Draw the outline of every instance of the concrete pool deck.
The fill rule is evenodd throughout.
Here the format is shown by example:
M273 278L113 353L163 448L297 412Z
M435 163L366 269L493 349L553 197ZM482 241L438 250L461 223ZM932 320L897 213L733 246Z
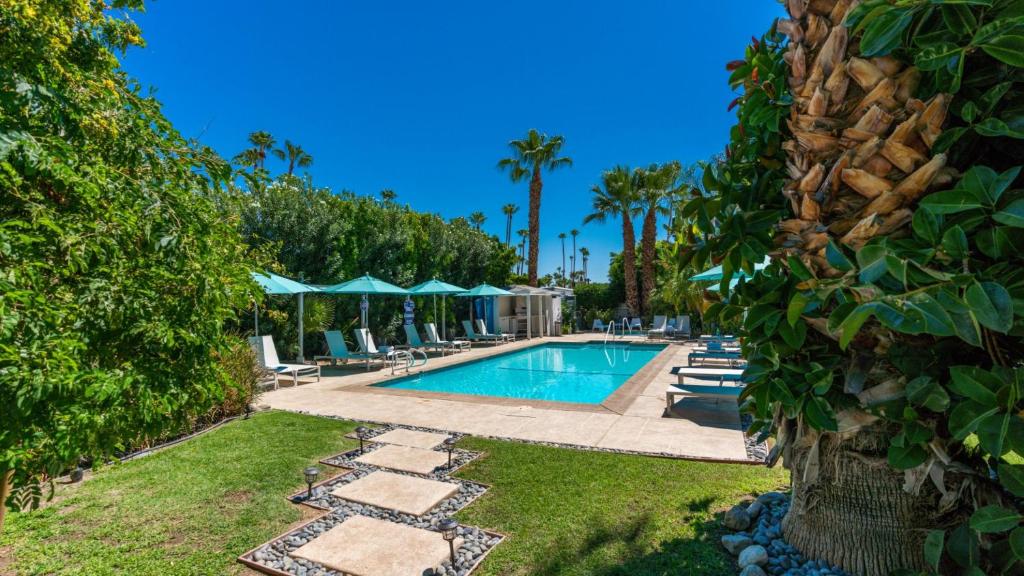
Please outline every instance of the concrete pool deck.
M621 388L629 388L623 394L615 393L602 405L588 405L481 396L442 394L371 387L393 377L388 369L366 372L362 365L339 368L324 367L322 381L278 389L264 394L260 402L276 409L358 420L446 430L479 436L570 445L588 448L619 450L705 460L748 462L737 409L734 402L687 398L673 405L672 418L663 417L666 387L677 380L668 370L673 366L685 366L690 345L671 344ZM603 339L601 334L584 333L567 336L525 340L499 346L477 345L470 351L443 357L431 356L425 369L435 369L547 342L582 342Z

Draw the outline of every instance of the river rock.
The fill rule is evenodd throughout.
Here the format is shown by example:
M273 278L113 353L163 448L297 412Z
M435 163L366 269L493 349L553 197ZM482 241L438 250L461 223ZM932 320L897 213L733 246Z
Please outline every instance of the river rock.
M745 507L738 505L728 510L725 514L723 520L724 525L730 529L739 531L748 528L751 522L751 518Z
M739 553L738 563L740 568L745 568L752 565L760 566L766 564L768 560L768 552L763 546L757 545L753 545L746 548Z
M756 519L759 515L763 509L763 504L760 502L755 500L746 509L748 514L752 519Z
M749 537L737 534L722 536L721 541L724 548L732 555L737 555L744 549L752 545L753 541Z
M767 576L763 569L757 565L749 565L741 571L739 576Z

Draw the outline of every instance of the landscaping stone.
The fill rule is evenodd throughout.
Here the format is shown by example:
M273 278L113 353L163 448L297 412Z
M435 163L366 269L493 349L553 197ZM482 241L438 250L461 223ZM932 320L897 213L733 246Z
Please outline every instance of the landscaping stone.
M344 484L332 490L331 494L340 498L363 504L367 504L420 516L459 491L459 485L452 483L383 471L375 471L350 483Z
M400 428L396 428L372 437L371 441L379 443L393 444L424 449L432 449L440 445L449 435L445 434Z
M782 533L781 522L789 508L789 495L778 492L768 492L757 497L755 501L744 508L745 512L751 517L749 526L732 534L721 537L723 545L731 554L737 543L746 539L754 543L739 551L738 565L742 569L740 576L851 576L844 571L821 560L812 560L804 558L801 552L784 540ZM753 561L763 558L762 562Z
M753 541L747 536L740 534L733 535L724 535L721 540L723 545L730 554L737 556L744 549L752 545Z
M447 462L447 456L439 452L426 449L388 444L356 458L354 462L420 474L432 474L436 468L445 466Z
M752 565L760 566L768 563L768 551L762 546L756 544L747 547L740 552L738 562L740 568L745 568Z
M745 507L738 505L733 507L725 513L723 520L725 526L733 530L744 530L751 524L751 518Z

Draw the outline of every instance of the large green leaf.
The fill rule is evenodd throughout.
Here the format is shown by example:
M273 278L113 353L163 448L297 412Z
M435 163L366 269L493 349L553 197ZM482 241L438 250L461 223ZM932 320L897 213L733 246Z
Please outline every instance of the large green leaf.
M1024 497L1024 465L1015 465L1003 462L998 465L998 475L1001 485L1011 493L1018 497Z
M962 567L971 567L977 565L979 561L979 541L977 533L973 530L966 523L960 525L951 532L946 543L946 551L955 562Z
M804 414L809 424L815 428L821 430L836 431L838 428L835 414L829 403L822 396L811 396L806 399L804 406Z
M949 397L945 390L933 379L927 376L920 376L907 383L906 392L907 397L910 402L916 405L923 406L935 412L943 412L948 408L950 401Z
M948 387L958 394L988 407L997 405L997 393L1003 385L1002 381L992 374L978 367L961 365L950 367L951 380Z
M1024 228L1024 198L1015 200L993 215L993 219L1000 223L1019 228Z
M947 42L939 44L929 45L917 53L914 60L917 67L925 71L932 71L947 67L953 59L963 57L963 48L953 43Z
M966 190L960 189L953 189L934 193L927 196L921 201L921 206L935 214L953 214L983 207L978 198Z
M1024 517L1020 515L1017 511L997 505L989 505L977 509L972 515L970 521L970 527L974 530L980 533L995 533L1008 531L1016 527Z
M857 262L860 269L859 276L860 281L864 283L873 283L885 275L887 271L886 258L887 250L884 244L869 244L862 247L856 254Z
M977 133L987 137L1009 137L1019 139L1024 139L1024 131L1016 129L1000 118L990 117L974 126L974 129Z
M826 258L829 265L841 271L848 271L853 269L854 267L853 263L847 258L840 247L839 247L830 239L826 247Z
M966 234L962 228L958 225L954 225L944 233L941 241L942 249L952 258L959 260L965 258L968 254L969 247Z
M1003 286L994 282L975 282L965 290L965 301L979 322L985 327L1001 333L1007 333L1013 325L1013 308L1012 301L1008 292Z
M941 562L945 533L943 530L929 530L924 545L924 557L928 565L933 571L938 572L939 566Z
M865 27L860 44L861 54L866 57L886 55L900 44L903 32L913 20L914 10L905 8L890 7L887 11L879 14L870 20Z
M893 444L888 447L888 461L889 465L898 470L907 470L919 466L927 460L929 452L919 444L913 444L905 446L897 446Z
M1011 414L1002 412L998 412L987 417L980 422L976 431L981 448L998 459L1009 450L1005 442L1009 425Z
M1010 32L995 37L983 44L981 44L981 48L989 55L1007 64L1020 68L1024 68L1024 33L1014 33Z
M937 336L951 336L955 334L955 329L951 318L944 308L928 293L920 292L906 300L905 307L908 311L915 314L922 323L920 331Z
M1024 528L1018 527L1013 530L1008 538L1009 544L1014 555L1019 560L1024 560Z
M958 403L950 413L948 425L953 437L958 440L962 440L975 431L980 423L986 418L997 412L998 408L992 407L987 407L969 400Z

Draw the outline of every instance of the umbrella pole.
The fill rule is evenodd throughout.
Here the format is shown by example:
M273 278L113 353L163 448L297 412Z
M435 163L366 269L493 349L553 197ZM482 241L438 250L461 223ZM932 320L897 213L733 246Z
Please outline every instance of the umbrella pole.
M436 295L432 295L433 311L433 319L435 323L435 327L436 325L437 310L436 301Z
M299 292L298 297L298 361L302 364L304 360L303 355L303 327L304 305L304 294Z
M446 296L442 293L442 339L447 341L446 326L446 313L445 308Z

